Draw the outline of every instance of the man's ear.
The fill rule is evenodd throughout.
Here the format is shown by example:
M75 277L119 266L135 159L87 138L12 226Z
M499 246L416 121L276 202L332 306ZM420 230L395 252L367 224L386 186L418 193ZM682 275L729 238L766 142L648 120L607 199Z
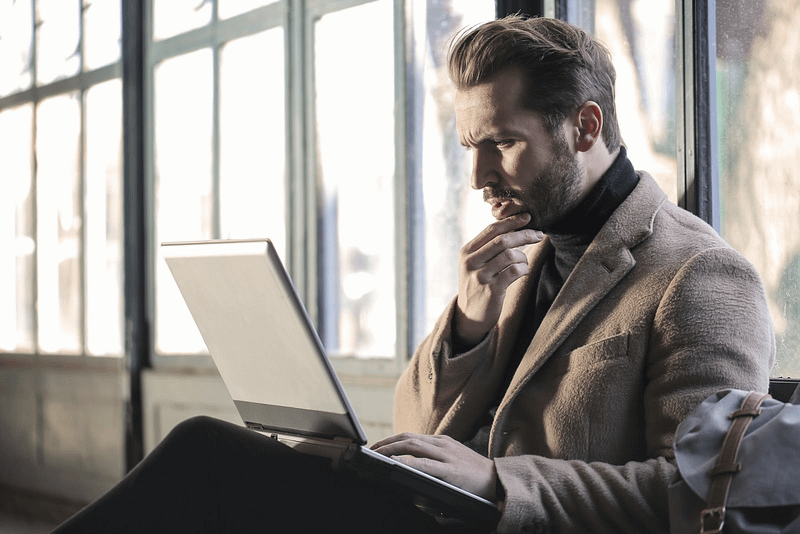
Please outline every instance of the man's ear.
M576 149L582 152L586 152L591 149L601 136L603 121L602 111L597 103L592 101L588 101L579 108L577 115L578 136L576 142Z

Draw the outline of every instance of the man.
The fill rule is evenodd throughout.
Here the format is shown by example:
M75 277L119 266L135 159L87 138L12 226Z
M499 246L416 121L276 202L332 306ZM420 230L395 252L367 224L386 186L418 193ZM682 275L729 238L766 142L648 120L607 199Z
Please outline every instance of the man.
M461 249L458 294L417 352L397 388L395 425L405 432L376 444L377 450L497 502L504 511L497 531L620 532L655 532L668 530L666 487L675 472L671 444L677 424L710 393L728 387L766 391L774 353L774 339L762 285L753 268L700 220L671 204L648 173L634 171L620 142L614 107L614 72L607 51L581 31L557 20L512 17L477 27L458 37L450 53L450 72L457 89L455 105L459 140L473 152L472 188L481 189L497 220Z
M458 90L455 104L459 138L473 153L472 187L482 190L497 220L461 249L458 294L416 353L397 387L395 419L399 434L376 443L374 449L495 502L502 511L497 531L620 532L667 531L666 487L675 472L671 446L676 425L709 394L726 387L766 390L774 351L774 340L763 288L753 268L700 220L670 204L649 174L634 171L620 142L613 101L614 70L604 49L579 30L557 20L510 18L482 25L459 36L450 53L451 74ZM110 492L66 524L58 532L127 531L248 531L263 527L279 531L442 532L444 528L388 488L375 488L247 429L203 418L184 422Z

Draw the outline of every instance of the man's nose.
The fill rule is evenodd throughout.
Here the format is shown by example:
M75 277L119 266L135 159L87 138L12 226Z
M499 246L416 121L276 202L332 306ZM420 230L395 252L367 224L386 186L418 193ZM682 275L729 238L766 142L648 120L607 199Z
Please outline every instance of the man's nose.
M470 182L471 187L476 190L481 190L488 185L497 182L497 175L496 171L493 167L491 155L486 153L486 151L475 148L473 152L472 172Z

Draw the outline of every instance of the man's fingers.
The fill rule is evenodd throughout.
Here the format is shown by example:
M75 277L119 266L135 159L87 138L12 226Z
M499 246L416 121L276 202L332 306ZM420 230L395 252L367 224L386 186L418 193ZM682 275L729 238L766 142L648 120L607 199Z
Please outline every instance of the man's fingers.
M523 274L527 271L528 263L527 256L521 251L517 249L505 249L490 259L488 262L480 264L478 260L469 260L466 265L467 269L476 271L478 277L478 281L483 284L490 284L498 280L498 276L509 269L516 272Z
M429 458L436 460L441 460L446 457L445 448L447 445L446 441L452 439L446 436L432 435L424 435L408 433L402 433L377 442L371 448L376 451L388 456L397 456L408 455Z
M489 225L483 230L471 241L467 245L467 252L472 253L480 249L497 237L502 235L511 233L522 228L526 224L530 221L530 215L527 213L521 213L493 223ZM531 230L526 230L532 235L537 231ZM528 243L522 243L514 246L520 246Z

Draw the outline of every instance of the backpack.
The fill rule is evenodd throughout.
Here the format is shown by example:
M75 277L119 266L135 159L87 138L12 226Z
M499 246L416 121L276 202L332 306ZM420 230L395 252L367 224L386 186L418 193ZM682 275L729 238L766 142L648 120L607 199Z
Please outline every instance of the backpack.
M676 429L674 448L678 470L668 489L671 534L754 533L800 533L800 402L800 385L788 403L777 401L768 394L731 389L719 391L705 399Z

